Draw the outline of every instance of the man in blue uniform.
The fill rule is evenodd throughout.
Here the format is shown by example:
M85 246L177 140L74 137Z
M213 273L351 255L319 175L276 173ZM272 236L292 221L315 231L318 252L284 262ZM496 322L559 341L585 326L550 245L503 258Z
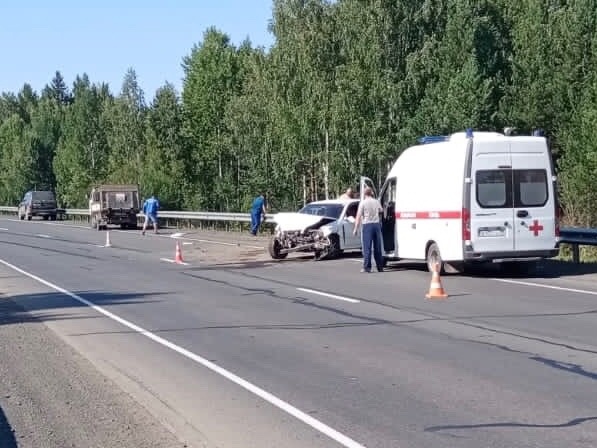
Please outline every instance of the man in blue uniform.
M255 236L256 236L263 218L266 212L265 207L265 197L262 192L259 196L254 199L251 209L251 228L250 233Z
M145 235L145 232L150 219L151 220L154 228L154 233L157 233L158 222L157 217L158 211L160 207L159 201L153 195L145 201L143 207L143 212L145 216L145 219L142 231L142 235Z

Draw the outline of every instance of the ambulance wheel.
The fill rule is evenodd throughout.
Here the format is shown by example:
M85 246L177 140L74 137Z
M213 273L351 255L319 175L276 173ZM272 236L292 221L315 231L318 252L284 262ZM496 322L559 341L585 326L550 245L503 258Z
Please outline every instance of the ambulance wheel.
M433 272L435 263L439 263L440 267L440 273L444 273L444 264L440 253L439 246L434 242L429 245L427 250L426 259L427 267L429 272Z

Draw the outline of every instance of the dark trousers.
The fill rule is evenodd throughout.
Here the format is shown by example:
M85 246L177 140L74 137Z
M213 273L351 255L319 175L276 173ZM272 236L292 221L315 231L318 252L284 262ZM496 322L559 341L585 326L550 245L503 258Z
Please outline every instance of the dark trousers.
M255 213L256 212L251 212L251 228L250 232L254 235L256 235L259 229L262 219L261 212Z
M371 261L371 247L373 244L373 254L377 269L380 270L383 268L382 245L382 240L381 223L368 223L362 225L362 248L364 260L363 263L363 267L365 271L371 271L372 264Z

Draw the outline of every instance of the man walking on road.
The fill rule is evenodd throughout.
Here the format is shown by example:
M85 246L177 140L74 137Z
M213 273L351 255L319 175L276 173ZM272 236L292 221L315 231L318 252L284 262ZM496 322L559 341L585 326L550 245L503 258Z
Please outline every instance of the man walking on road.
M265 197L262 192L253 202L251 209L251 228L250 233L255 236L256 236L263 218L266 212L265 205Z
M145 220L143 226L142 235L145 235L145 232L148 225L149 220L151 220L153 225L154 231L157 235L158 227L158 222L157 217L158 211L160 207L159 201L153 195L145 201L143 207L143 212L145 216Z
M380 214L383 210L379 200L373 197L372 189L368 186L364 192L364 198L359 204L353 234L356 235L360 224L362 223L362 247L364 259L362 272L371 272L372 265L371 262L371 246L373 243L373 252L378 272L383 272L382 242L382 238L380 218Z

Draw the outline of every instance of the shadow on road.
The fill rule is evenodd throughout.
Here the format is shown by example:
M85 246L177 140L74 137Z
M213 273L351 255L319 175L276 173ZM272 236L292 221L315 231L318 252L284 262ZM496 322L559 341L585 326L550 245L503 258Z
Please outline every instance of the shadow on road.
M489 265L481 266L468 272L467 275L472 276L487 276L488 274L498 278L537 279L546 279L566 277L571 277L581 275L597 274L597 263L575 263L557 260L541 260L534 265L525 266L523 262L519 265L513 265L509 268L504 266L494 265Z
M1 406L0 407L0 447L5 448L17 448L17 443L11 426L7 419Z
M90 316L77 316L67 312L61 312L60 310L89 306L62 293L56 292L13 295L0 295L0 325L6 325L30 322L86 318ZM81 291L74 293L95 305L103 307L117 305L158 302L159 300L149 298L169 294L165 292L147 293L115 293L91 291ZM37 312L37 316L32 315L31 312ZM101 317L99 314L94 317Z
M436 432L449 430L470 429L499 428L563 428L575 426L590 421L597 420L597 416L593 416L591 417L579 417L566 422L553 424L536 424L528 423L506 422L489 423L483 424L459 425L450 425L427 427L424 431L431 432Z

